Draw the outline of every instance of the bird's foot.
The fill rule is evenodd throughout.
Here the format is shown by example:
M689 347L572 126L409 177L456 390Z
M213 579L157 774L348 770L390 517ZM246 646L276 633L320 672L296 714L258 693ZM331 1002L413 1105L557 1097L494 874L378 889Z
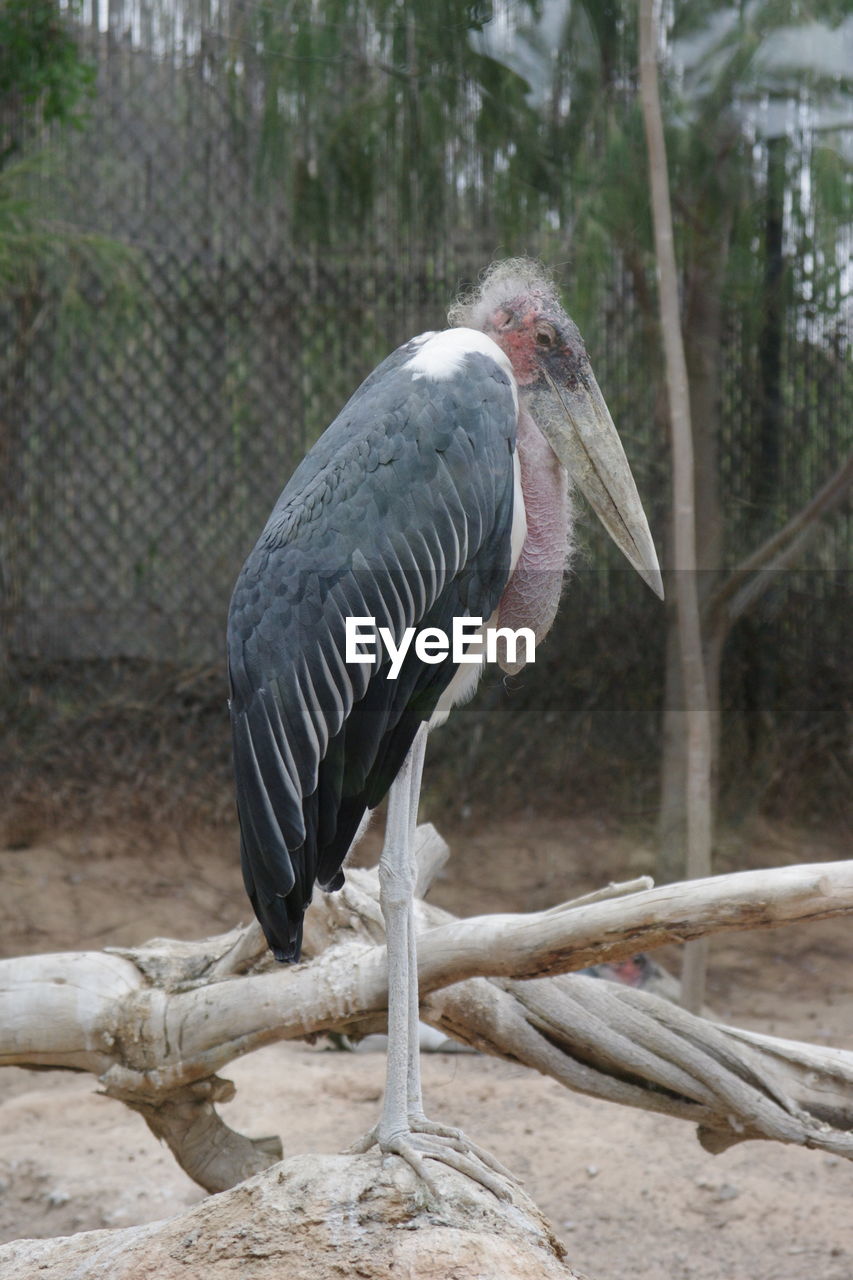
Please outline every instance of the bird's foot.
M396 1154L406 1161L436 1198L441 1199L441 1193L425 1164L427 1158L438 1161L479 1183L494 1194L499 1200L508 1201L512 1199L512 1187L517 1181L508 1169L489 1153L468 1139L461 1130L431 1122L422 1113L409 1116L408 1128L386 1135L380 1134L380 1125L376 1126L350 1148L351 1152L364 1152L377 1145L384 1154Z
M438 1123L427 1118L422 1112L409 1114L409 1127L415 1133L446 1140L454 1150L467 1154L480 1161L483 1165L511 1183L518 1183L519 1179L512 1172L487 1150L474 1142L459 1128Z

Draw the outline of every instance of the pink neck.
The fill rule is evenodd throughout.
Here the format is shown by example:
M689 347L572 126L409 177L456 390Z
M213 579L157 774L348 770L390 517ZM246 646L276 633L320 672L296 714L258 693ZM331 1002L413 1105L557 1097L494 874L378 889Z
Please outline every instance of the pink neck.
M522 406L519 414L518 443L522 490L527 524L527 533L517 565L503 594L499 607L499 625L517 628L525 625L533 629L538 643L550 629L558 607L564 572L571 553L572 515L567 476L540 430Z

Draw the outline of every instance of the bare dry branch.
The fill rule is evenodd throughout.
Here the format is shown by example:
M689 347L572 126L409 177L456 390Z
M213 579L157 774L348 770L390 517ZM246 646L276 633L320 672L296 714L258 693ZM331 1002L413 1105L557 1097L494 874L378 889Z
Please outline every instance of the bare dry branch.
M853 910L853 863L843 862L742 873L574 904L527 916L509 915L458 920L419 901L419 965L424 1018L466 1044L547 1072L572 1089L693 1120L711 1146L761 1136L853 1155L853 1055L757 1037L715 1026L652 996L585 977L544 977L708 933L825 918ZM253 926L198 943L160 941L122 954L80 953L28 957L0 962L0 1025L7 1029L0 1050L0 1065L67 1067L96 1073L107 1092L141 1112L193 1179L218 1191L278 1158L276 1139L249 1140L225 1127L214 1106L231 1088L215 1074L236 1057L275 1040L305 1037L333 1029L359 1034L382 1027L386 1008L385 954L375 872L353 870L339 894L319 896L306 921L306 964L235 974L232 958L255 955ZM427 861L435 855L436 841L422 831L419 845Z
M746 611L772 582L772 570L785 568L792 562L793 554L802 548L804 535L811 532L816 522L833 511L844 501L853 482L853 457L848 457L808 503L781 528L740 563L710 597L707 603L707 615L714 618L725 605L730 624ZM766 570L765 579L747 583L748 575L761 573Z

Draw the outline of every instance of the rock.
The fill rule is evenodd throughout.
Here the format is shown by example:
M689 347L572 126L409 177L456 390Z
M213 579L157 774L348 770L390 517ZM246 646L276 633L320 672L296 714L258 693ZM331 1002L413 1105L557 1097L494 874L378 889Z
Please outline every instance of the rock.
M565 1251L534 1204L516 1187L512 1203L499 1202L490 1192L447 1167L430 1161L430 1168L443 1196L435 1203L404 1161L372 1152L365 1155L299 1156L290 1158L175 1217L160 1222L112 1231L92 1231L51 1240L22 1240L0 1247L0 1280L128 1280L312 1280L351 1277L355 1280L516 1280L581 1280L565 1261Z

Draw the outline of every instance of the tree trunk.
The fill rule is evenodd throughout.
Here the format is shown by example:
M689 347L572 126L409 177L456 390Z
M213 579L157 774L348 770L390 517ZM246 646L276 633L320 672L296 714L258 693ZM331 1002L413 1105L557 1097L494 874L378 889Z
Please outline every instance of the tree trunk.
M671 591L667 603L667 616L660 792L658 822L658 848L655 877L659 883L670 883L683 878L686 862L686 720L683 703L681 664L677 613Z
M673 466L673 541L677 614L686 725L686 870L689 877L708 876L711 864L711 744L697 583L696 508L694 489L694 457L687 367L681 331L677 267L675 257L667 162L658 84L657 61L658 42L653 0L640 0L640 85L649 160L652 213L659 280L659 302L670 413ZM685 948L681 998L686 1007L698 1012L704 999L706 943L696 948Z
M706 626L706 606L719 580L723 557L724 523L719 489L720 377L723 324L722 296L729 250L729 219L722 225L696 228L694 248L686 267L684 340L694 453L695 530L697 582L709 723L710 781L712 811L716 808L720 744L720 665L724 636ZM677 609L668 612L657 879L664 882L682 878L686 869L686 789L687 719L680 673ZM723 153L728 142L725 124L716 149Z
M686 787L687 719L684 703L677 619L675 609L670 605L670 616L667 626L658 831L658 852L656 862L656 881L669 884L684 877L686 866ZM719 794L719 776L721 745L721 672L724 647L729 630L728 620L723 612L703 616L702 641L707 697L710 755L710 790L712 811L716 811Z
M765 200L765 262L763 300L763 321L759 343L759 362L761 393L758 445L758 456L753 465L754 497L760 520L764 517L776 493L779 474L782 413L782 366L785 320L784 202L785 198L785 176L788 139L783 135L767 141L767 178Z

